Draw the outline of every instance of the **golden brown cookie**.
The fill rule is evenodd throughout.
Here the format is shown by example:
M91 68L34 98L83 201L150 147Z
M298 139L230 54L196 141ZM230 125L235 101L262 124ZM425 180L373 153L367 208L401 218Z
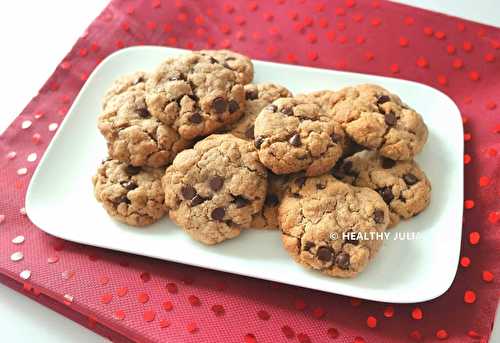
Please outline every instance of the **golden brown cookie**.
M257 153L252 143L238 138L230 134L210 136L197 143L193 148L184 151L177 156L171 166L167 168L165 175L162 180L165 192L165 202L172 220L180 226L193 238L206 244L215 244L238 236L241 229L250 227L253 216L261 210L266 196L267 180L267 171L258 159Z
M165 213L163 188L161 184L161 178L164 172L164 168L136 167L127 164L116 160L106 160L99 166L96 174L92 179L95 197L103 206L111 217L130 225L137 226L145 226L153 223L162 217Z
M382 234L385 230L389 222L389 209L378 193L368 188L355 187L342 182L327 174L322 176L309 178L299 177L290 183L290 187L279 208L279 221L282 232L282 238L284 246L296 262L308 268L312 268L330 276L343 277L353 277L363 271L382 245Z
M357 186L366 187L370 188L378 192L389 206L391 219L390 227L395 226L401 219L408 219L418 214L427 208L430 202L431 196L431 184L423 171L415 161L396 161L382 157L371 151L362 151L348 158L341 162L333 169L332 174L341 180Z
M316 104L303 98L280 98L262 110L255 121L255 145L259 152L259 157L262 163L276 174L288 174L303 171L308 176L320 175L330 170L342 155L345 139L344 132L338 123L334 121Z

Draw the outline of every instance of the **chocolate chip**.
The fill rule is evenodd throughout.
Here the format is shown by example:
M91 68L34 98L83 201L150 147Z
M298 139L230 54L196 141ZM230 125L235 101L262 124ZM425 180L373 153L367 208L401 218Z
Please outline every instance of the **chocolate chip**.
M310 241L307 241L304 245L304 250L307 251L308 251L314 247L315 247L315 243Z
M404 175L403 178L406 184L410 186L416 184L418 181L417 177L414 175L410 173L408 173Z
M258 91L256 90L248 90L250 91L246 91L245 95L245 99L248 100L254 100L258 98Z
M279 204L279 200L277 196L277 195L270 193L272 194L268 194L265 199L265 205L270 207L274 207Z
M140 173L141 171L141 167L131 166L133 165L128 165L126 168L126 173L130 175L136 175Z
M236 207L237 208L241 208L247 206L250 202L251 201L242 196L236 196L233 202L235 203Z
M334 133L330 136L332 141L332 142L336 143L340 143L342 139L342 136L336 133Z
M253 125L251 126L250 127L246 129L245 133L245 137L250 138L248 139L253 139L254 137L254 127Z
M379 105L387 102L390 101L390 97L386 95L381 95L377 100L377 104Z
M383 223L384 219L384 214L383 210L380 209L376 209L373 214L373 218L375 222L375 223L379 224Z
M145 106L144 108L140 108L136 110L136 112L139 116L143 118L147 118L151 117L151 115L147 108Z
M191 206L193 207L199 205L207 200L207 199L197 194L192 198L191 202Z
M195 188L190 185L186 185L181 188L181 193L184 199L187 200L192 200L197 194Z
M211 213L211 218L217 221L222 221L225 215L225 209L221 207L217 207L219 208L215 208Z
M354 231L352 230L348 230L347 232L346 230L346 235L348 238L344 240L345 243L348 243L354 245L358 245L359 243L359 241L355 238L352 239L350 238L349 237L355 236L355 233L353 236Z
M347 253L343 252L336 256L335 262L336 264L340 269L345 270L349 269L350 265L350 255Z
M326 185L319 183L317 185L316 183L316 187L318 190L322 190L326 188Z
M385 187L378 190L379 193L382 197L384 201L388 204L394 199L394 196L390 188L389 187Z
M324 262L328 262L332 260L334 255L333 256L332 250L328 247L320 247L319 249L318 247L317 253L316 253L319 260Z
M257 136L255 139L254 143L256 148L259 149L260 149L261 146L264 141L264 137L262 136Z
M343 172L341 167L342 163L341 161L338 161L334 167L330 170L331 175L338 179L341 179L345 177L345 173Z
M295 134L289 139L289 143L294 146L297 147L301 145L301 141L300 136L299 134Z
M342 169L343 173L344 173L351 176L357 176L357 172L351 168L353 168L353 162L351 161L344 161L344 162L342 165Z
M211 64L215 64L219 62L214 58L211 56L209 57L210 61Z
M270 104L272 105L267 106L265 109L270 112L276 112L277 108L277 106L275 105Z
M145 81L143 76L141 76L139 77L133 81L133 85L137 85L138 83L143 82Z
M189 95L187 95L191 100L195 101L195 102L199 100L199 97L197 95L193 94Z
M227 58L226 56L225 61L229 61L236 60L236 58L231 56L228 57Z
M385 123L390 126L394 126L396 124L397 120L397 119L394 113L392 112L390 112L385 115Z
M218 176L215 176L209 180L209 185L211 189L215 192L220 190L222 187L224 183L224 179L222 177Z
M197 112L195 112L189 117L189 121L193 123L197 124L201 123L203 119L201 115Z
M138 185L132 180L128 180L130 181L124 181L120 183L125 189L129 190L129 191L134 189L138 187Z
M304 186L304 185L306 181L306 177L299 177L295 180L295 184L300 187Z
M214 99L212 103L212 107L213 107L216 113L222 113L226 111L227 103L225 99L221 97L218 97Z
M395 166L396 162L394 160L387 158L383 158L382 161L382 167L385 169L389 169Z
M230 70L235 70L226 62L223 63L223 67L224 67Z
M128 204L132 203L131 202L126 195L124 195L120 196L117 200L118 205L119 204L123 203Z
M282 111L280 112L286 115L293 115L293 109L290 107L284 107L280 110Z
M240 107L238 103L234 100L230 100L228 106L229 113L233 113L239 110Z

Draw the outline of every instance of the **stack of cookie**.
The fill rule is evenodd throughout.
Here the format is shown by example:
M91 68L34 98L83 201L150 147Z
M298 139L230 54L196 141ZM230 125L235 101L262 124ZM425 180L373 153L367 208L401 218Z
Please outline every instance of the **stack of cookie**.
M351 277L362 271L382 245L381 232L423 211L429 205L431 186L426 176L413 159L422 149L427 139L427 128L420 115L405 104L395 95L376 85L362 85L335 91L324 91L294 96L285 87L274 84L250 84L253 78L253 65L247 57L227 50L191 52L166 60L150 73L140 72L118 79L105 96L98 126L108 143L109 158L100 165L93 179L95 196L111 216L130 225L141 226L151 224L166 214L194 239L207 244L214 244L237 237L241 231L249 228L280 229L285 248L298 263L332 276Z

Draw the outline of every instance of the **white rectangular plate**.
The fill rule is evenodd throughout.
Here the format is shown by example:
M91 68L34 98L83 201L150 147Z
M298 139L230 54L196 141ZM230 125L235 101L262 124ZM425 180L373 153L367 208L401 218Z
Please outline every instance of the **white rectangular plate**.
M401 222L392 232L393 236L397 233L417 233L417 239L400 241L388 240L375 259L362 274L356 278L347 280L328 277L295 264L281 246L279 231L245 230L239 238L214 246L205 246L192 240L170 221L165 219L145 229L138 229L117 222L110 218L93 196L91 178L102 158L106 157L106 145L96 126L96 119L100 110L102 96L114 79L121 75L140 70L151 70L165 58L185 51L162 47L136 47L125 49L111 55L96 68L82 89L46 152L31 180L26 199L27 214L33 223L49 234L71 241L187 264L361 298L387 302L406 303L425 301L440 296L449 288L455 276L459 256L463 199L463 132L459 111L453 102L441 92L422 84L391 78L255 61L255 83L272 82L282 84L295 93L326 89L338 89L344 86L362 83L376 83L398 94L410 105L423 115L430 132L428 143L417 159L432 182L433 190L431 205L424 213L410 220Z

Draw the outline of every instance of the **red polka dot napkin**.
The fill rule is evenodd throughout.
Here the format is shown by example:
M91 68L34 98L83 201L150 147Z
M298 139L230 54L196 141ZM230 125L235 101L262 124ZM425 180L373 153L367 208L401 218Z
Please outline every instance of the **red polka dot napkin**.
M153 0L134 1L114 0L88 28L37 95L0 138L1 189L0 210L0 281L115 341L210 342L397 342L446 340L454 342L486 342L490 334L499 295L500 215L499 159L500 139L500 29L383 1L340 0L336 1L316 0L223 1ZM213 48L230 48L260 59L377 74L415 80L440 89L456 101L461 110L465 129L465 202L462 250L457 276L450 290L438 299L421 304L401 305L371 302L99 249L63 241L49 236L32 225L23 210L26 189L37 163L76 95L91 72L102 59L117 49L140 44L168 45L192 49Z

